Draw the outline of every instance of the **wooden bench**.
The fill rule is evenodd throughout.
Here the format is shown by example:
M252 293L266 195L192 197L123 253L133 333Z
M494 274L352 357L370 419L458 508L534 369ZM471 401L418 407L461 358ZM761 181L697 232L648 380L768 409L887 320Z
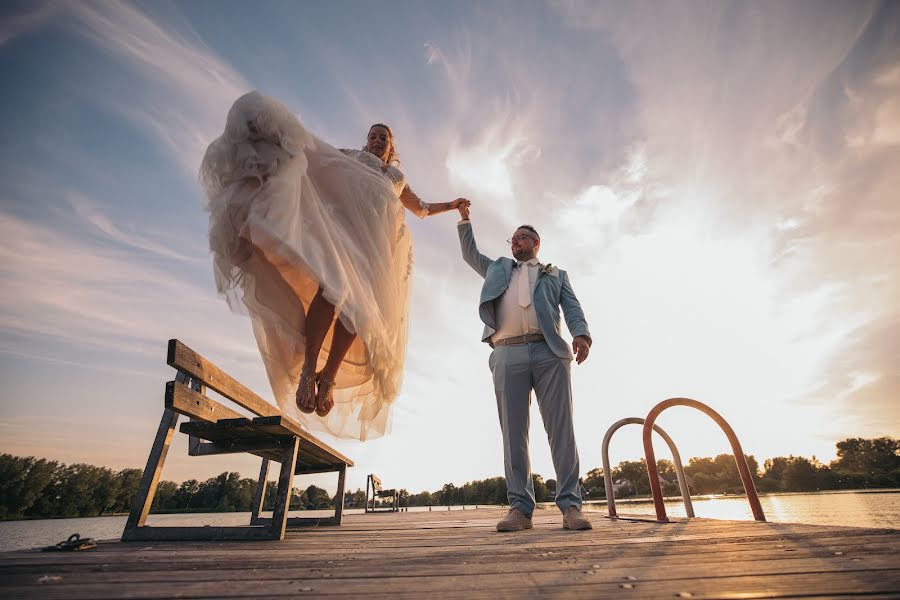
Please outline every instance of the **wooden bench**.
M353 462L306 431L296 422L281 413L279 409L255 394L230 376L176 339L171 339L168 346L167 363L178 371L176 379L166 383L163 415L122 536L122 540L214 540L283 539L287 526L310 524L342 524L346 470ZM196 456L242 453L250 453L262 458L258 483L252 503L250 526L212 527L158 527L145 525L179 415L189 416L190 421L182 424L179 430L189 435L189 455ZM325 518L287 518L293 475L338 472L337 501L334 516ZM265 497L266 483L270 460L281 464L272 518L260 517ZM251 419L205 395L207 387L256 416Z
M388 512L397 512L399 509L399 498L398 491L394 489L383 490L380 478L376 475L370 474L367 478L365 513L382 511ZM376 507L376 501L380 498L391 498L391 503L389 507L380 509ZM369 497L370 487L372 492L371 508L370 509Z

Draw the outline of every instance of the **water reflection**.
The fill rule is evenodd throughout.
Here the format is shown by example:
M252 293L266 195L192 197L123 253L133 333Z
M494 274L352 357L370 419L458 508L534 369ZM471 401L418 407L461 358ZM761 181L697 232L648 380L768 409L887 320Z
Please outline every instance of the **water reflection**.
M782 522L881 528L885 527L898 528L900 524L900 489L868 492L824 492L808 494L772 494L759 497L768 522ZM747 498L740 496L692 497L696 517L733 520L752 520L753 516ZM616 506L620 515L655 515L653 504L647 501L633 502L626 500L616 500ZM685 517L685 512L680 498L666 501L666 513L673 517ZM607 508L603 505L593 505L593 509L605 512Z

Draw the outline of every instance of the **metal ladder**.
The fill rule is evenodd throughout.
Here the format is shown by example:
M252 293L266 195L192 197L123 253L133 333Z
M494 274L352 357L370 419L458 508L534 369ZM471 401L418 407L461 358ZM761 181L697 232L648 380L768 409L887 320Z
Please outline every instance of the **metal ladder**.
M622 419L609 428L603 440L602 451L603 467L609 517L617 518L611 472L608 455L608 447L611 437L618 429L627 424L643 424L643 444L648 474L657 520L662 523L669 522L666 512L652 441L652 432L656 431L666 442L672 453L681 494L685 505L686 515L690 518L695 517L679 453L673 441L655 422L659 415L665 410L673 406L687 406L699 410L713 419L725 433L730 443L741 480L755 520L766 521L752 477L742 448L735 432L720 414L705 404L695 400L686 398L670 398L659 403L650 411L645 419L637 418Z

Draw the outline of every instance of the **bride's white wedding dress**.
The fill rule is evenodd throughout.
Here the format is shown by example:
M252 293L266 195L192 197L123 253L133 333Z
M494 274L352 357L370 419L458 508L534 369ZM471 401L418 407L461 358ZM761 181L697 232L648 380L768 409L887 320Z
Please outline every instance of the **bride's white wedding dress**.
M412 239L406 226L404 209L398 198L406 183L404 175L393 165L383 172L381 159L363 151L339 151L308 132L284 105L253 91L237 100L229 112L224 133L208 147L200 172L210 218L209 238L217 286L233 310L248 313L274 394L281 410L311 429L328 431L336 437L363 439L378 437L390 429L392 405L400 388L406 346L408 290L412 264ZM300 413L294 400L304 356L306 310L320 286L348 330L358 335L341 365L334 390L335 406L326 418ZM317 370L324 366L331 345L333 326L324 341Z

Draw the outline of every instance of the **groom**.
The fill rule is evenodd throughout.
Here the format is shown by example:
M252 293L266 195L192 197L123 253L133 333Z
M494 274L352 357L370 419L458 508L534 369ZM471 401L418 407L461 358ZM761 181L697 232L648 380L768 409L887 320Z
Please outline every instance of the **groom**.
M577 363L582 363L588 356L591 340L583 312L571 286L566 272L538 262L536 256L540 246L540 237L533 227L526 225L519 227L509 241L514 259L503 257L493 260L478 252L472 229L468 206L459 206L462 219L457 226L464 260L485 280L481 293L479 313L485 325L483 340L493 348L489 361L492 372L503 440L505 471L510 511L497 525L497 531L515 531L532 528L531 516L535 506L535 501L528 446L529 411L532 388L535 393L549 441L557 480L556 504L563 513L563 527L567 529L591 529L592 525L581 511L582 503L579 480L579 461L574 437L570 372L572 353L560 334L559 311L561 306L569 331L574 337L572 345Z

